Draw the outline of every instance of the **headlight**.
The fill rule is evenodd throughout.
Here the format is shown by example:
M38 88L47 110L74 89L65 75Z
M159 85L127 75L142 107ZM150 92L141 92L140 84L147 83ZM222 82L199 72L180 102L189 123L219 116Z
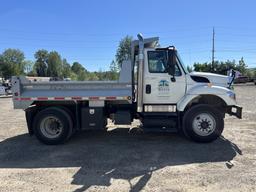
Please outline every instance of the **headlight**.
M234 100L236 100L236 94L234 92L230 91L229 92L228 90L227 95Z

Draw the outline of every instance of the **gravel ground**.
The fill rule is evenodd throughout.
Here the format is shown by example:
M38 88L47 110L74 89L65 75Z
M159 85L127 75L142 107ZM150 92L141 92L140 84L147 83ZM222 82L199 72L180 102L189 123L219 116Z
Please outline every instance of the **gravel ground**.
M238 102L243 108L243 120L232 117L226 117L223 137L209 144L201 144L190 142L176 134L146 133L129 133L128 128L118 129L112 129L106 133L83 133L75 135L68 143L58 146L47 146L40 143L35 138L28 135L23 110L12 110L12 103L10 98L0 98L0 191L78 191L142 191L202 191L256 191L256 90L256 86L250 85L235 86Z

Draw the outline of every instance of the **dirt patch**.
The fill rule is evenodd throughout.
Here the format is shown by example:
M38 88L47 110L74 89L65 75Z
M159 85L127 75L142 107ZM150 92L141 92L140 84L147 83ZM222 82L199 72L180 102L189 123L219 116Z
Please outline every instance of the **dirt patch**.
M12 103L10 98L0 98L0 191L117 191L197 191L256 191L256 86L235 86L238 102L243 108L243 119L241 120L231 117L226 117L223 137L210 144L200 144L191 142L175 134L153 133L143 133L129 132L129 128L112 129L106 133L84 133L75 135L68 143L58 146L47 146L38 142L36 138L28 136L23 110L12 110Z

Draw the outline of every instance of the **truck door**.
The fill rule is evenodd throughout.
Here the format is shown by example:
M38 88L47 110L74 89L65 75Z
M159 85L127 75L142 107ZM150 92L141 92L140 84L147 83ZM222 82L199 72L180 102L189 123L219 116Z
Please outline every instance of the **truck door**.
M144 80L143 87L144 85L143 100L143 105L150 104L160 104L158 105L167 104L175 104L184 96L186 88L186 79L185 74L180 65L178 58L176 58L175 77L175 82L171 82L171 76L167 72L167 63L168 55L166 50L157 50L151 49L153 50L148 50L144 52L145 57L144 64Z

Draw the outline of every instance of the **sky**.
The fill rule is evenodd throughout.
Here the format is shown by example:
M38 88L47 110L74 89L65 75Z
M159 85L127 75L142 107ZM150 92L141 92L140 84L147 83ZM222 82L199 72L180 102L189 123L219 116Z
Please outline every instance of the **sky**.
M133 36L135 39L138 33L142 33L145 38L148 37L159 36L161 46L165 46L174 45L179 52L185 65L192 66L194 62L211 62L212 38L213 26L215 29L215 59L223 61L235 59L237 62L242 56L249 67L256 67L256 1L252 0L216 0L212 1L206 0L108 0L44 0L40 1L30 0L0 0L0 53L9 48L17 48L22 50L28 60L34 60L34 53L39 49L45 49L49 51L56 50L61 54L62 58L66 58L70 64L76 61L80 62L88 71L107 70L111 62L115 57L116 50L120 40L127 35Z

